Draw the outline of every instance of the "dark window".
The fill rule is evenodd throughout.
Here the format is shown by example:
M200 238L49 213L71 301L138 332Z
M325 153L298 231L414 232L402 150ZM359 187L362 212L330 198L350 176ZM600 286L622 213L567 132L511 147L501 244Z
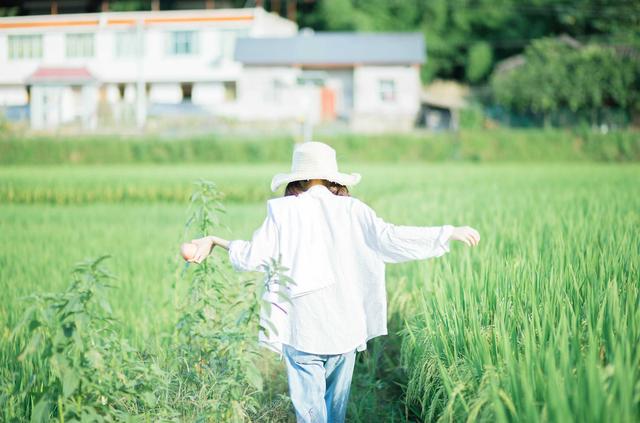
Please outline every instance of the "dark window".
M190 102L192 98L192 94L193 84L191 83L183 83L181 84L182 96L182 101L186 101Z

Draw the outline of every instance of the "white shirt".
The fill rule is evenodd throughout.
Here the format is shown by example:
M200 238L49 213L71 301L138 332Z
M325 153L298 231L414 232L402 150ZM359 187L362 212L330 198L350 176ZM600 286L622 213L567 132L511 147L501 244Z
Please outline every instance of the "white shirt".
M441 256L449 251L449 238L454 227L449 225L433 227L399 226L385 222L367 205L356 198L335 195L322 185L315 185L297 196L289 196L272 199L267 201L267 215L261 227L255 231L251 241L234 240L229 243L229 259L236 271L256 271L264 261L281 256L281 264L289 269L284 273L296 282L287 291L291 304L281 299L275 292L281 287L273 283L262 298L276 305L262 312L260 318L262 327L272 327L264 322L268 319L276 330L260 331L258 337L260 344L282 355L282 343L302 351L319 354L338 354L353 350L365 351L368 339L387 334L387 307L385 285L385 263L395 263Z

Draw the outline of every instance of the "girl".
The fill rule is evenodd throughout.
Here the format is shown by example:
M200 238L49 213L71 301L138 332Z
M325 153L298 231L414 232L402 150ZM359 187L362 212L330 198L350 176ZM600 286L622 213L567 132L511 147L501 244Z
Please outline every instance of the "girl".
M440 226L436 227L399 226L385 222L365 203L351 196L347 187L357 184L361 178L358 173L346 174L338 171L335 149L321 142L304 142L294 149L291 173L275 175L270 186L273 192L286 183L285 196L267 201L267 215L261 227L255 231L251 241L237 240L229 241L213 235L193 240L198 249L191 261L199 263L207 257L215 245L227 249L232 267L238 271L257 271L266 260L280 256L287 273L295 283L286 287L291 303L281 301L275 293L281 286L274 283L265 294L265 299L275 304L267 317L278 330L259 333L259 343L285 358L290 396L299 422L344 422L356 352L365 350L368 339L387 334L386 316L385 263L395 263L441 256L449 251L449 243L452 239L474 247L480 239L477 231L469 227Z

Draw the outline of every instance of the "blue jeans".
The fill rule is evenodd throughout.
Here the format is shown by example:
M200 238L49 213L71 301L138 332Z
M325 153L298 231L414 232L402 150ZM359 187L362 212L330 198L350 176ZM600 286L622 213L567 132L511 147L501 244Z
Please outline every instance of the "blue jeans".
M356 349L346 353L333 355L308 353L297 350L286 343L283 347L283 356L287 370L290 397L294 406L298 423L344 423L356 354Z

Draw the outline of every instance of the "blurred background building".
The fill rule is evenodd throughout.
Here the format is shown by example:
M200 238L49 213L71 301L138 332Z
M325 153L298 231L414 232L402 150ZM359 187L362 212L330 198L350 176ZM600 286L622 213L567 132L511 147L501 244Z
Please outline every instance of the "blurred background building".
M321 124L329 130L390 131L423 128L441 130L503 126L523 127L586 126L603 131L640 124L640 2L607 0L503 0L497 8L493 0L427 1L335 0L0 0L0 124L8 119L13 127L88 129L102 131L169 128L209 129L278 128Z
M109 11L108 2L102 2L103 12L0 17L0 103L9 119L27 119L33 129L53 129L65 125L87 130L133 126L143 127L150 116L177 119L184 117L218 118L237 122L303 122L314 124L339 120L360 131L411 130L420 108L420 66L426 60L422 33L371 33L298 31L297 23L261 8L128 11ZM35 2L25 2L42 8L47 3L52 14L65 2Z

